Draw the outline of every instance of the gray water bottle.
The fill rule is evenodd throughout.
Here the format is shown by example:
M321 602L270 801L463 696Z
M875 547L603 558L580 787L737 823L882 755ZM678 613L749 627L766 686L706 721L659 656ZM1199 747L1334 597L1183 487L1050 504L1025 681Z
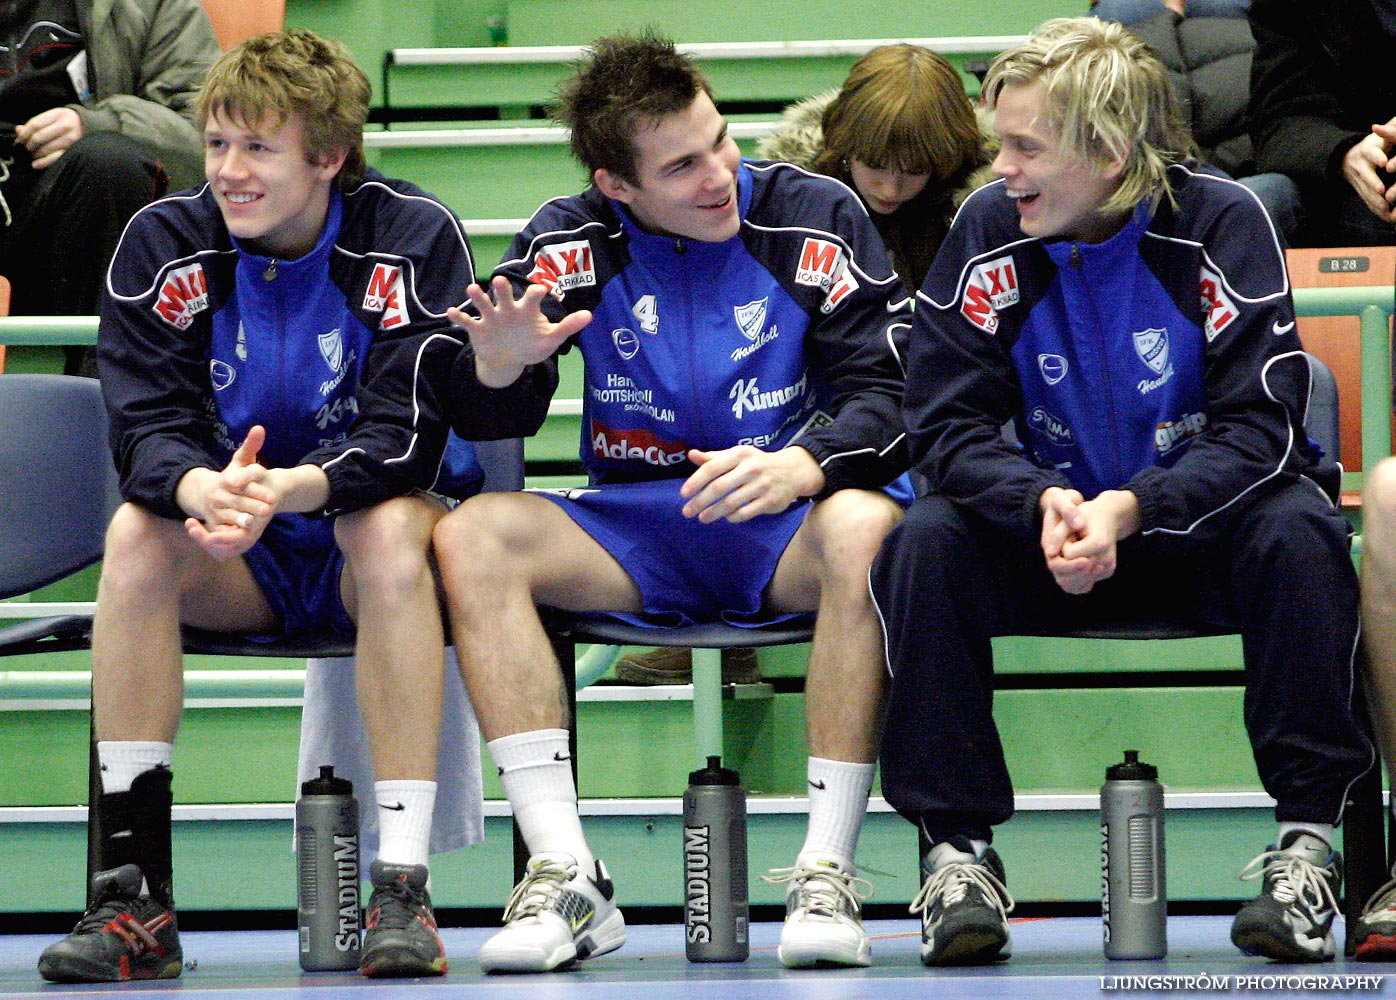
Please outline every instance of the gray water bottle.
M319 777L303 783L296 807L299 959L301 968L308 971L356 969L360 964L361 932L359 839L359 813L350 780L335 777L332 766L321 766Z
M1107 768L1105 783L1101 789L1102 835L1102 897L1105 956L1110 959L1160 959L1167 954L1163 786L1157 781L1157 768L1138 760L1138 751L1126 750L1123 762Z
M746 815L746 795L734 770L722 767L719 756L709 756L707 767L690 773L689 785L683 796L685 903L685 941L687 958L693 962L741 962L749 956Z

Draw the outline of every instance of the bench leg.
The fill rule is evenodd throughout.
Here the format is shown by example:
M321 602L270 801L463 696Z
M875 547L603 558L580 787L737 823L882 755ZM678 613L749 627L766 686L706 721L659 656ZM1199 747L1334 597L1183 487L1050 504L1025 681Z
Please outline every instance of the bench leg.
M696 768L705 768L709 756L723 757L724 744L722 705L721 649L692 649L693 716Z
M88 909L95 902L92 883L93 877L99 869L102 835L98 805L102 784L95 729L95 717L90 709L89 718L90 731L89 738L89 778L88 801L86 897Z
M1345 867L1345 887L1343 899L1343 912L1346 926L1345 955L1354 955L1357 942L1354 935L1355 924L1367 900L1387 879L1387 837L1383 829L1385 810L1382 800L1381 767L1377 764L1352 785L1345 808L1342 830Z

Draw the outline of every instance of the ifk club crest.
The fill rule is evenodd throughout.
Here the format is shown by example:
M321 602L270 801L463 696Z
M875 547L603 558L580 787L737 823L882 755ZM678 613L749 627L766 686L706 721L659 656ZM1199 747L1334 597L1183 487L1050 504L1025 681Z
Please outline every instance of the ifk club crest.
M1162 374L1167 366L1169 357L1169 343L1166 329L1151 328L1133 333L1133 345L1138 356L1155 374Z

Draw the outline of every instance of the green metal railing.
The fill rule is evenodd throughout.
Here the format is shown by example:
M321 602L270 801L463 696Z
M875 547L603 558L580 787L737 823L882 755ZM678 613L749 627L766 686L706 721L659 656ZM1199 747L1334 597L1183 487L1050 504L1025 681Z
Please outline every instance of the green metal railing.
M1391 453L1392 385L1391 370L1390 318L1396 309L1396 290L1389 286L1355 286L1351 287L1294 289L1293 296L1296 314L1301 317L1357 316L1360 324L1361 391L1361 443L1362 469L1366 472ZM1361 474L1350 473L1345 476L1344 489L1358 489L1361 485Z

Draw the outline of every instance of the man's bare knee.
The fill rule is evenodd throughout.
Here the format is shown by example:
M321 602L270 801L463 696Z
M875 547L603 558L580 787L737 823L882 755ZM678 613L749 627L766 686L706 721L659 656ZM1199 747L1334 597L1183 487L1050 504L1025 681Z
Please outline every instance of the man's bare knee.
M427 556L434 526L445 510L434 501L421 497L400 497L341 517L336 522L336 541L345 554L347 564L361 591L367 586L389 592L417 585L428 566Z
M463 584L473 579L487 585L491 579L498 581L501 573L516 571L531 547L529 504L521 502L524 498L517 494L483 494L468 499L438 522L433 533L433 548L446 578Z
M134 590L167 585L178 577L180 567L193 557L194 546L185 532L183 524L154 514L138 505L127 503L119 507L107 529L102 574L103 586Z
M831 571L848 570L862 578L879 550L882 542L902 518L902 509L883 493L849 489L837 492L820 503L818 526L821 552Z

